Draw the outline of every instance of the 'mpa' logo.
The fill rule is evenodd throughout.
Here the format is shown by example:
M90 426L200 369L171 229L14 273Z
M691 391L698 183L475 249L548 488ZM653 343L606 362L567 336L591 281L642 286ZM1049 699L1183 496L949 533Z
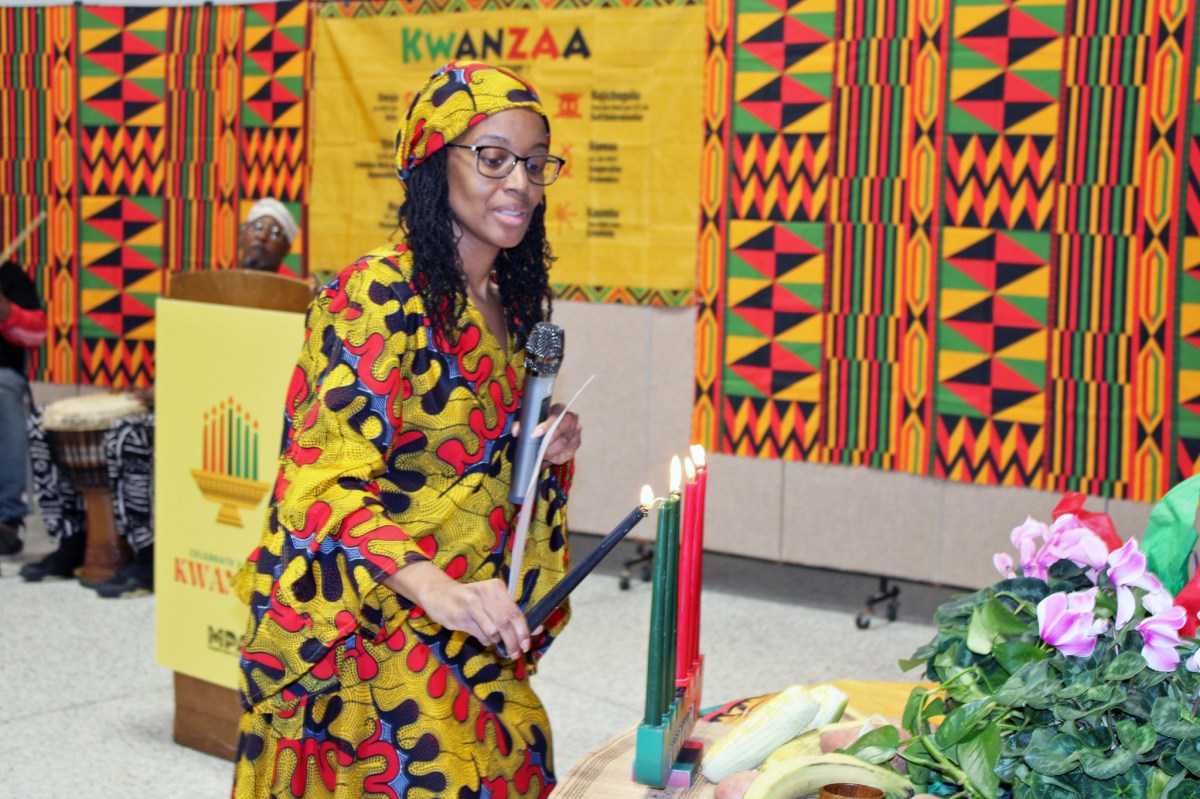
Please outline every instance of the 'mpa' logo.
M207 644L209 649L231 654L238 653L239 638L234 632L227 630L208 626L207 631Z
M539 59L567 59L573 57L590 58L590 49L580 29L577 26L565 42L546 26L539 31L526 27L511 27L473 33L469 31L451 32L438 36L418 28L402 28L402 55L404 63L428 60L438 61L453 60L488 60L525 61Z

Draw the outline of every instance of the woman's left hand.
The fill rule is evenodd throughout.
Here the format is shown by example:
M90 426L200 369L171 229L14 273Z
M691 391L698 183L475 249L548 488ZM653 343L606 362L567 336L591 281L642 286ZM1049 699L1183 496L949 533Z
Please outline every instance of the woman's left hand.
M569 412L564 415L547 447L544 463L559 465L564 464L571 460L581 443L581 427L577 413ZM558 403L550 408L548 418L539 424L535 431L537 435L543 435L563 412L565 405Z

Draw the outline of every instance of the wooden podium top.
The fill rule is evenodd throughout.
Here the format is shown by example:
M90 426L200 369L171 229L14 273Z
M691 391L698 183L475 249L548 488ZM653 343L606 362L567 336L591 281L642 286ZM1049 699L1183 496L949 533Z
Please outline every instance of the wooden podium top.
M230 269L171 274L166 295L172 299L294 312L305 312L314 295L314 286L307 281L273 273L246 269Z

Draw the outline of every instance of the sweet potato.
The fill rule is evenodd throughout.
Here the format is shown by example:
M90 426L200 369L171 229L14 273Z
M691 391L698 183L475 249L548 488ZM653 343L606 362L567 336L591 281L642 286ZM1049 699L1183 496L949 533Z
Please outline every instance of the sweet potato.
M753 781L759 776L760 772L754 770L737 772L721 780L717 785L715 792L715 799L742 799Z

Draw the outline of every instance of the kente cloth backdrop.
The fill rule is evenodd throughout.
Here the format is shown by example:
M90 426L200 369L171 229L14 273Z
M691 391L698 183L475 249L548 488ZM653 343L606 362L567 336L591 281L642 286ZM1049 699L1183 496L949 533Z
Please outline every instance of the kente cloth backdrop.
M36 359L34 377L52 382L103 385L150 385L154 374L155 305L170 272L234 267L238 223L256 197L273 196L283 201L303 224L309 180L307 111L311 66L309 5L293 1L241 6L131 7L80 5L0 8L0 127L0 241L7 245L44 209L48 219L18 252L18 260L36 279L50 317L49 337ZM295 275L305 274L303 236L284 264Z
M314 191L310 208L312 224L322 235L311 238L313 268L333 271L397 235L397 207L403 193L393 162L394 138L417 89L448 60L480 60L514 69L532 83L551 122L551 152L567 159L559 179L547 189L546 229L557 258L550 273L556 297L660 305L690 304L695 283L698 177L703 128L700 116L704 81L704 6L687 0L632 5L560 0L543 4L512 2L464 4L437 0L413 9L398 3L325 4L315 23L313 47L319 78L314 85Z
M1200 445L1200 119L1196 98L1196 9L1186 0L741 0L710 5L698 322L696 436L718 452L873 467L977 483L1068 490L1149 502L1194 469Z

